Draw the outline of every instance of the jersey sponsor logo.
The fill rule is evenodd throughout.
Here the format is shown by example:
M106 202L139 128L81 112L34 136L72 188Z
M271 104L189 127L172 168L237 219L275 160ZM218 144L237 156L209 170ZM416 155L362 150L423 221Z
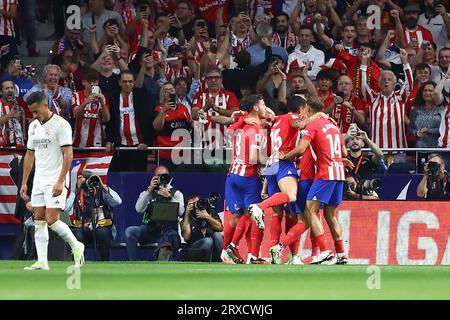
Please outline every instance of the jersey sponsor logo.
M37 149L47 149L49 144L51 144L52 141L49 139L33 139L33 144L36 150Z

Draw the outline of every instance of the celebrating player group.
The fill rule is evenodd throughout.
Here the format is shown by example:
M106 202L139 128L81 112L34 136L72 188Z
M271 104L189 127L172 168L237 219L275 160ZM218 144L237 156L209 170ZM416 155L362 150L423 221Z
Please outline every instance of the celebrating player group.
M248 99L239 112L233 113L227 133L233 134L233 160L226 180L225 193L226 208L231 214L230 222L225 224L222 257L223 263L245 263L239 252L238 246L242 237L246 236L249 253L246 263L265 264L270 262L260 256L260 249L265 229L269 229L271 246L270 251L272 264L282 264L282 251L289 246L292 264L303 264L299 250L299 240L303 233L311 227L312 255L311 264L347 264L347 258L344 252L340 226L336 216L337 208L342 203L345 174L343 159L348 155L342 134L334 122L323 111L323 103L318 97L311 97L306 100L300 96L294 96L289 99L286 106L288 113L276 117L265 105L262 96L255 95ZM334 240L335 253L325 239L320 210L323 206L324 216ZM264 217L270 207L273 213L269 227L264 224ZM283 214L285 214L285 236L281 236Z

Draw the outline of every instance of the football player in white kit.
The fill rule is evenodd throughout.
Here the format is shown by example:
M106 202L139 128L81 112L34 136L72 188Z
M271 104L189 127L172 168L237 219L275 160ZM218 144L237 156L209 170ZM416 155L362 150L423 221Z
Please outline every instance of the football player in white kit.
M24 270L49 270L47 255L48 242L49 238L47 225L49 227L68 243L71 247L75 262L75 267L81 267L84 262L84 244L78 241L68 226L60 220L61 210L65 208L67 190L65 183L68 179L68 174L73 157L72 146L72 132L70 124L61 117L53 113L49 109L46 95L42 92L33 92L26 101L34 119L29 125L27 149L24 162L22 184L20 191L21 198L25 198L27 194L27 181L34 162L35 162L35 173L31 198L31 204L34 210L35 228L35 239L38 261Z

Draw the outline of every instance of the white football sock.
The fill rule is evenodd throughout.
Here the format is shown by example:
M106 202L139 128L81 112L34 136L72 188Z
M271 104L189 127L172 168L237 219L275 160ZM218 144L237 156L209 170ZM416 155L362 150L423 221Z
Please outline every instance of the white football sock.
M38 262L45 263L43 264L48 264L48 260L47 256L48 248L49 236L47 224L45 220L36 220L35 223L35 231L34 235L35 239L35 245L37 253L38 258Z
M78 248L78 241L68 226L68 225L61 221L62 220L57 220L56 222L51 225L48 226L55 232L64 240L69 244L72 250L74 250Z

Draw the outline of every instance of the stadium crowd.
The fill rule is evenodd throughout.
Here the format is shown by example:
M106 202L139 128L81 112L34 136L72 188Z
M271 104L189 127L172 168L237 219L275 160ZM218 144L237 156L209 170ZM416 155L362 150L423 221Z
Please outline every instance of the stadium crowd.
M148 147L200 147L210 151L208 155L202 154L200 163L196 152L163 150L158 153L158 161L172 172L184 168L178 164L201 164L222 154L223 148L232 146L226 128L236 120L232 117L240 110L251 112L256 94L262 96L265 105L274 116L287 115L295 109L289 103L294 97L303 97L305 102L318 97L323 107L323 113L329 116L344 135L349 152L347 163L350 190L347 195L353 199L377 199L376 195L359 193L352 189L362 177L367 180L373 173L387 170L394 158L392 153L383 159L382 148L447 148L450 141L449 115L450 71L450 18L447 1L381 0L259 0L141 0L91 0L83 6L80 26L66 22L64 33L58 25L59 35L47 64L36 78L33 66L24 66L17 50L16 20L19 10L17 0L4 1L0 16L1 76L0 147L25 147L27 138L27 125L32 118L25 101L35 91L44 91L51 111L69 121L73 129L73 146L79 148L98 147L114 154L111 171L147 171ZM35 16L25 23L29 56L38 56L29 24L35 23ZM365 155L360 150L365 145L371 149L371 155ZM135 229L129 236L137 241L140 237ZM439 157L442 171L447 159ZM228 248L231 238L225 241L224 248ZM126 151L116 152L122 147L128 147ZM404 159L396 153L394 159Z

